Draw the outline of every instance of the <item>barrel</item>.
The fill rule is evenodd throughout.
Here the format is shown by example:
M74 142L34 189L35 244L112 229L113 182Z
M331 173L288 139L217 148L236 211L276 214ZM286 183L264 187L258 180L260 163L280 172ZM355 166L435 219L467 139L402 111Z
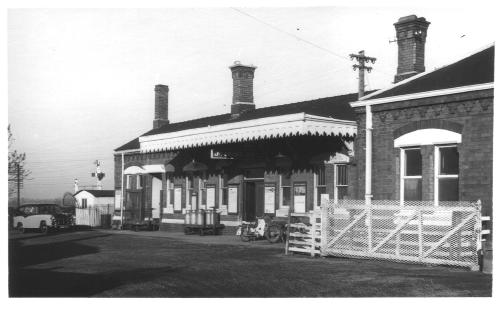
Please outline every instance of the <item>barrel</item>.
M187 224L191 224L191 214L189 213L192 213L188 210L186 210L185 218L184 223Z
M196 224L196 212L195 210L191 210L189 211L190 215L190 223L192 224Z
M203 225L204 219L203 220L204 213L203 215L202 210L197 210L196 213L196 224L199 225Z

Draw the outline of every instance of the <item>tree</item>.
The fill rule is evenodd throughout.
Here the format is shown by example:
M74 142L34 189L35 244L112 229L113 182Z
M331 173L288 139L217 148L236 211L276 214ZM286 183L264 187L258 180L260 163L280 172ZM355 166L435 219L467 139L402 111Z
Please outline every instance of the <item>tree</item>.
M25 169L26 159L26 154L11 149L13 144L15 140L12 134L10 124L8 126L8 146L9 150L8 157L8 169L9 199L17 192L18 204L20 200L19 189L23 187L24 181L29 179L31 171Z

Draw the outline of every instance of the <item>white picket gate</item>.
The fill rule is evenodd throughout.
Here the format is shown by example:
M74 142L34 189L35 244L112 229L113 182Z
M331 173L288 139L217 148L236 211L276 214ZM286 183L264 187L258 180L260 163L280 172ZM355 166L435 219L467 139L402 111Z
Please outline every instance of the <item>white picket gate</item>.
M400 205L399 201L373 201L371 205L365 205L365 201L355 200L341 200L336 203L332 201L325 203L322 207L321 255L326 255L362 258L381 259L405 262L439 264L469 267L474 270L478 270L478 251L481 247L481 204L466 202L445 202L436 207L430 202L410 202Z

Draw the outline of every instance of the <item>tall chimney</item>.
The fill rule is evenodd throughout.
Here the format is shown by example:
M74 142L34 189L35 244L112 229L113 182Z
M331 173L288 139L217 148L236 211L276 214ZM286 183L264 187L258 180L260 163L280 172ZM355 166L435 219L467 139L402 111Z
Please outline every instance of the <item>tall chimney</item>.
M255 66L250 66L242 65L239 61L235 61L233 66L228 67L231 69L233 82L233 95L231 109L231 114L236 115L241 114L242 112L255 109L253 94L253 86L254 72L256 68Z
M166 85L162 85L160 84L155 86L155 109L154 114L155 112L153 123L153 128L155 129L169 123L168 116L168 97L169 87Z
M410 16L401 17L394 25L396 30L396 34L398 46L398 62L397 73L394 80L395 83L425 71L425 45L428 27L430 23L423 17L418 18L416 15L408 15Z

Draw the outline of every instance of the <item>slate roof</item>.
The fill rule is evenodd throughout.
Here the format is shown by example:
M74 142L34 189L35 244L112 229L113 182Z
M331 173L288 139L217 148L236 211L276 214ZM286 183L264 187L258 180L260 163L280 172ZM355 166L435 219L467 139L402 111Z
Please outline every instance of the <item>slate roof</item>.
M113 190L87 190L83 189L85 190L80 190L73 195L75 196L81 192L85 191L91 194L95 197L97 198L104 197L114 197L115 195L115 191Z
M412 80L400 82L400 85L397 84L393 87L365 99L364 100L390 97L430 91L444 89L474 85L479 84L489 83L494 81L494 45L449 65L421 75Z
M230 113L195 119L182 122L167 124L159 128L148 131L141 136L145 136L179 131L196 128L238 122L268 117L299 113L304 113L319 116L330 117L344 120L355 121L355 114L353 109L349 103L358 100L358 93L352 93L343 95L281 105L260 108L242 113L237 117L233 117ZM139 137L119 147L114 151L119 151L135 149L140 149Z

